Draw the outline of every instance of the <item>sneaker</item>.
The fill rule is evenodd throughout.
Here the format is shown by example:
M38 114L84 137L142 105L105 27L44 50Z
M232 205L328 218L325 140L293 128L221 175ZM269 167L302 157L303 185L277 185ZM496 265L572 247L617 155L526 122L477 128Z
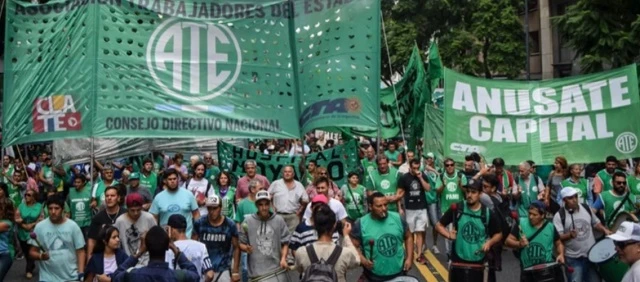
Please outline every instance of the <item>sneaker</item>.
M33 277L32 273L28 272L27 272L25 276L27 280L28 279L31 279Z
M416 260L416 262L417 262L421 264L426 264L427 262L427 260L425 256L423 255L425 254L421 254Z
M18 254L18 256L17 254L15 258L16 260L20 260L24 259L24 256L22 254Z
M436 254L440 254L440 252L438 248L436 248L438 247L434 245L431 249L432 253L438 255Z

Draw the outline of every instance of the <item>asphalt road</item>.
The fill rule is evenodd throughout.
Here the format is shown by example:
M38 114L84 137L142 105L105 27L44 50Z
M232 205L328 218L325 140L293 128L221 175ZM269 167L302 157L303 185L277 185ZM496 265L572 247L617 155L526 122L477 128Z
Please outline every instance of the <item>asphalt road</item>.
M444 241L440 237L438 241L438 246L441 252L440 254L434 255L429 252L426 254L430 261L425 265L415 265L408 274L415 277L422 281L437 281L435 282L447 281L447 267ZM497 273L497 281L503 281L508 282L515 281L519 281L519 275L520 271L518 262L511 251L504 251L502 256L503 262L503 271ZM33 281L37 281L37 269L34 274L34 278L28 280L24 277L25 259L21 260L15 260L8 274L4 281L18 281L22 282ZM349 272L347 281L352 282L357 281L361 273L361 269L356 269ZM298 281L299 273L290 273L291 282ZM428 242L429 248L432 244L431 235L428 235ZM427 234L432 233L429 230Z

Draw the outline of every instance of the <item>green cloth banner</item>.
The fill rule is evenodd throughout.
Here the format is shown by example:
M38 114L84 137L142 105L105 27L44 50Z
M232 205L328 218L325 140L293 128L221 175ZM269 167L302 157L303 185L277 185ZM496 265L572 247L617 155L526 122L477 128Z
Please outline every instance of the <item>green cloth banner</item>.
M444 148L443 144L444 138L444 113L442 109L439 109L427 103L425 107L423 138L423 154L426 154L430 152L434 153L436 161L444 161ZM435 163L439 165L439 162Z
M602 162L606 156L613 155L619 158L639 157L638 136L640 132L640 106L636 66L630 66L600 73L546 81L526 82L481 79L460 74L448 69L445 70L445 154L457 160L462 160L466 154L476 150L489 159L502 156L509 165L531 159L540 164L553 164L555 156L564 156L572 163Z
M7 0L7 20L4 103L4 145L65 138L103 137L108 138L179 138L189 137L246 138L296 138L316 128L338 126L376 129L379 118L380 34L380 0L315 1L305 0L244 0L208 1L184 0L118 0L106 1L54 0L40 5L21 0Z
M237 176L244 175L244 162L250 159L255 160L257 164L257 173L264 175L270 181L274 181L282 177L281 172L285 165L294 165L297 180L302 178L298 167L303 157L299 155L291 157L288 154L284 155L272 155L260 153L219 141L218 144L218 158L221 169L232 173ZM359 167L358 156L358 144L356 140L352 140L344 144L336 146L334 148L306 155L305 161L305 165L312 160L316 161L317 165L327 168L330 177L339 187L343 184L347 183L347 176L349 172L357 171Z

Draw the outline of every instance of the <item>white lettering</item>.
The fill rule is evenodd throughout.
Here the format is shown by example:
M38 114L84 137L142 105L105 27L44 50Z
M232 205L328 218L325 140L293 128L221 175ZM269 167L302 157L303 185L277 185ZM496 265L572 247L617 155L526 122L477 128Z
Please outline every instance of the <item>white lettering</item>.
M501 99L501 94L500 89L496 88L491 88L491 95L486 88L482 87L477 87L477 93L478 113L498 115L502 115Z
M510 119L506 118L495 118L495 124L493 142L500 142L515 143L515 138L514 134L513 129L511 125Z
M597 139L591 122L590 116L586 115L581 116L575 116L574 119L572 138L572 141L591 140Z
M626 75L621 77L615 78L609 80L610 93L611 97L611 107L614 108L626 106L631 104L631 100L628 98L624 99L626 98L622 97L630 93L628 87L622 87L623 83L626 83L628 79Z
M613 132L609 131L608 132L607 122L607 118L605 113L600 113L595 115L596 123L596 127L598 139L610 138L614 136Z
M581 88L577 85L569 85L562 88L562 96L560 113L563 114L574 113L574 109L576 113L584 112L588 112L589 110L586 104Z
M527 143L527 134L533 133L537 132L537 123L535 120L531 119L517 119L516 122L516 126L517 142L520 143Z
M476 141L485 142L483 141L488 141L491 139L491 135L490 131L481 131L480 128L484 128L489 129L491 128L491 123L489 119L484 116L474 115L476 116L471 117L470 122L470 137Z
M567 123L571 122L572 118L568 117L560 117L556 118L551 118L551 123L556 123L557 141L567 141L569 140L568 136Z
M598 110L602 110L603 108L602 91L602 87L606 86L607 82L603 80L585 84L583 85L583 89L585 89L589 90L590 99L591 103L591 111Z
M474 103L473 95L472 93L470 84L464 83L457 80L454 91L452 108L458 110L462 110L473 113L477 113Z
M552 99L548 98L549 97L557 96L555 90L551 88L536 88L532 94L532 99L536 102L540 104L533 107L535 113L539 115L552 115L558 113L558 106L557 102Z

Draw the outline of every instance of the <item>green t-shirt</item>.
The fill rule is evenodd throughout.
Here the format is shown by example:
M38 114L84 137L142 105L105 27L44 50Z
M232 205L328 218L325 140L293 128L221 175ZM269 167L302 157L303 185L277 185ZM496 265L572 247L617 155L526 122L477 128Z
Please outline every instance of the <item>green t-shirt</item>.
M629 195L629 200L623 202L625 195L620 196L614 195L613 191L608 191L600 193L600 195L604 208L605 223L609 229L612 227L608 224L611 220L612 225L614 221L613 219L622 212L633 212L635 209L634 204L636 201L636 197L633 195ZM613 214L616 209L620 204L623 204L623 207L619 209L617 213Z
M74 188L70 189L68 195L67 199L67 203L70 208L70 212L71 219L77 223L79 227L86 227L90 225L92 216L90 204L91 204L91 192L90 185L86 185L83 189L79 191Z
M360 185L357 185L356 188L351 188L348 184L344 184L341 189L344 198L345 208L347 212L348 218L354 221L361 217L366 213L365 208L365 199L366 195L364 186Z
M6 183L10 183L9 178L12 178L14 173L15 169L13 164L10 164L6 170L3 168L4 173L5 171L5 176L0 178L2 182Z
M437 203L438 199L436 198L438 197L437 192L437 183L441 183L440 176L436 173L432 171L428 171L430 172L424 172L423 175L425 175L427 180L431 187L430 191L426 192L425 195L426 200L427 204L432 204Z
M107 187L103 180L100 180L94 184L94 188L92 189L91 196L92 198L96 198L97 206L103 205L101 204L104 203L105 197L104 193ZM113 180L110 186L113 186L119 183L117 180Z
M464 200L464 195L461 186L467 185L467 179L462 173L455 172L453 177L446 174L447 173L442 174L441 183L444 183L445 187L440 194L440 205L441 213L443 214L450 208L451 204L460 202Z
M235 218L234 209L234 207L236 188L232 186L230 187L229 187L227 192L224 197L221 198L222 202L222 215L231 219ZM215 193L218 197L221 197L219 186L218 188L215 184L213 188Z
M613 177L613 174L609 174L606 170L607 169L602 169L597 173L598 179L599 177L602 182L602 189L601 193L607 191L609 191L613 189L613 185L612 181ZM615 171L622 171L617 169L613 172L615 173Z
M19 213L20 211L20 216L25 224L33 223L37 221L41 214L43 205L40 203L36 202L29 206L25 203L21 203L18 207ZM29 240L30 236L30 232L25 230L21 228L18 228L18 237L21 241L25 241Z
M21 188L20 184L16 185L15 185L10 182L7 183L8 191L9 195L8 196L12 201L14 205L14 207L18 207L22 201Z
M206 169L205 174L205 178L212 184L216 184L216 178L217 178L219 173L221 172L218 166L213 166L211 167ZM231 181L231 179L228 180Z
M379 171L376 170L370 173L366 185L367 190L380 192L386 196L392 196L396 195L398 185L397 185L399 177L401 176L397 169L390 167L388 173L381 175ZM388 210L397 212L398 210L397 202L388 204Z
M561 186L564 188L565 187L572 187L577 189L578 191L578 198L579 202L583 203L587 203L588 187L588 182L589 181L584 178L579 178L578 183L574 182L572 178L570 177L561 182Z
M460 217L457 222L457 227L458 231L456 236L455 245L455 251L458 257L465 261L474 262L483 260L485 254L482 251L478 252L487 239L487 232L485 229L485 223L483 220L489 220L490 215L488 210L485 211L486 214L484 219L482 217L482 209L489 209L483 206L476 211L473 211L468 208L465 200L462 209L463 214Z
M555 228L552 223L548 223L540 233L524 248L520 252L520 260L523 269L536 265L554 262L553 251L555 232ZM538 229L531 225L527 217L520 217L520 227L525 237L530 238Z
M387 150L387 151L384 152L385 156L390 159L388 160L391 162L397 162L399 157L401 154L401 152L397 150L396 150L393 152L391 152Z
M140 181L140 187L142 187L147 188L152 196L154 196L158 185L157 184L158 178L156 173L152 172L150 172L148 176L144 176L146 175L144 173L140 173L140 178L139 183Z
M629 189L633 195L637 196L640 195L640 176L636 176L630 175L627 177L627 181Z
M247 197L239 202L237 208L235 216L235 222L240 223L244 222L245 216L257 213L258 212L258 208L256 207L255 202L250 200L249 197Z
M382 221L371 218L371 214L367 214L359 219L360 227L359 239L363 242L361 245L361 250L365 257L371 260L370 249L368 244L369 240L374 240L373 253L373 258L374 264L372 272L376 275L381 276L386 276L396 274L401 271L403 266L405 253L404 238L405 227L399 214L395 212L389 212L387 218Z
M49 181L53 181L54 187L55 187L57 192L62 192L64 189L64 179L59 176L55 173L53 171L51 167L45 165L42 167L43 175L44 173L44 178Z
M377 170L377 165L375 157L372 161L370 161L366 158L365 158L361 160L361 162L363 169L363 179L366 179L371 172Z

